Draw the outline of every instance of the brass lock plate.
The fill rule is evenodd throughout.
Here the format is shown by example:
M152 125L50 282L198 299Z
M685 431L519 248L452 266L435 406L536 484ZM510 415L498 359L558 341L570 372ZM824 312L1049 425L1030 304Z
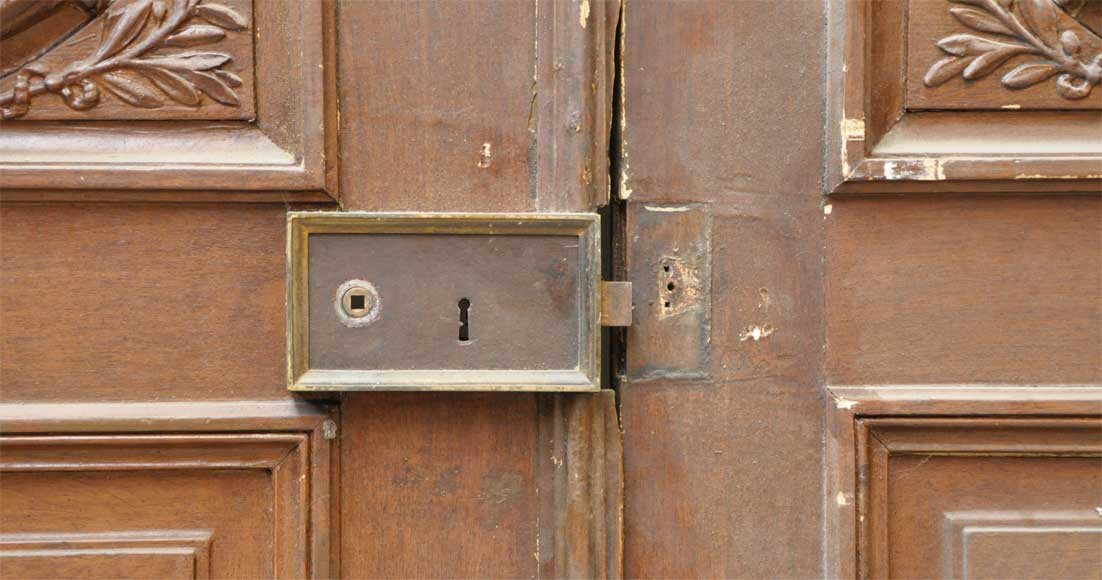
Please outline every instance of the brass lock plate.
M288 385L294 391L433 390L591 391L599 389L601 302L599 215L593 214L437 214L336 212L292 212L288 218Z

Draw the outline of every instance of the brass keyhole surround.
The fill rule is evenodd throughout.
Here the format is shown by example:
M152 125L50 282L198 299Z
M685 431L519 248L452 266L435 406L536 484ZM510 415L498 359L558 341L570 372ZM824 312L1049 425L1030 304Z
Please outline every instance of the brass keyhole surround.
M352 327L361 327L369 325L378 318L381 306L378 293L374 286L365 280L354 279L343 282L337 290L335 304L338 317L345 326Z

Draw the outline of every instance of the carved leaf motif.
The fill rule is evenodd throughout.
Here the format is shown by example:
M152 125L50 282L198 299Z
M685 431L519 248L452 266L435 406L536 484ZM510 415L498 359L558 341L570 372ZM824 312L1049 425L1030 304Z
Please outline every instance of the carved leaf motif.
M214 24L222 27L228 30L238 31L247 29L248 24L247 20L235 11L225 6L216 4L201 4L195 8L196 15Z
M960 74L973 59L966 57L949 56L935 63L927 72L924 78L924 84L931 87L940 85L959 74Z
M970 5L976 8L953 7L948 10L959 21L974 32L998 35L993 37L967 33L951 35L937 42L937 46L950 56L932 64L923 79L926 86L934 87L945 82L959 73L965 80L975 80L992 73L1018 54L1034 54L1044 61L1019 66L1002 77L1002 84L1008 88L1018 89L1034 85L1057 75L1057 93L1067 99L1078 99L1089 95L1094 85L1102 83L1102 54L1087 56L1081 54L1086 44L1080 34L1092 35L1091 28L1079 28L1067 22L1069 16L1079 23L1085 22L1079 16L1083 2L1090 1L1102 6L1102 0L950 0L959 4Z
M133 41L141 32L151 12L151 0L139 0L125 6L119 10L110 12L107 14L101 42L92 60L97 61L112 56Z
M1002 83L1008 87L1018 89L1027 87L1044 81L1056 74L1059 70L1054 65L1047 63L1026 63L1015 68L1002 77Z
M142 108L158 108L162 106L163 102L156 93L136 79L119 72L105 73L100 78L104 87L116 97L130 105Z
M216 26L197 24L188 27L176 34L167 37L164 42L164 46L189 47L220 41L225 37L225 30Z
M970 80L980 78L990 73L1013 56L1021 53L1028 49L1021 47L1010 47L1005 49L996 50L985 53L973 60L963 72L963 78Z
M200 96L193 85L180 75L169 70L156 68L145 69L141 72L162 91L175 101L186 106L199 106Z
M956 34L938 41L937 45L946 52L955 56L976 55L991 51L1003 50L1012 47L1028 48L1023 45L1006 43L978 36L966 34Z
M188 79L198 89L216 101L224 105L231 106L239 106L240 102L235 93L224 83L212 74L194 71L183 70L179 73Z
M963 24L973 29L985 32L1013 36L1013 33L1004 25L988 13L973 9L967 8L955 7L950 9L950 13L958 19Z
M213 51L187 51L174 54L163 49L173 47L195 47L220 42L228 31L248 30L248 20L236 11L222 4L208 4L201 0L78 0L87 4L93 1L103 8L100 41L93 53L70 62L62 70L52 71L35 62L18 70L25 82L0 94L0 116L8 120L26 114L32 97L45 93L57 93L71 109L84 111L93 108L100 102L98 81L121 101L136 107L150 108L162 106L166 101L163 96L183 105L195 107L201 104L203 95L226 106L240 107L240 99L233 89L244 84L235 73L219 69L232 59L231 55Z
M1057 9L1052 0L1018 0L1019 10L1028 27L1044 41L1049 44L1055 43L1057 36Z
M169 68L195 70L208 70L216 68L228 62L231 57L227 54L211 52L186 52L162 57L153 57L134 61L138 64L150 67Z
M232 72L221 69L219 69L212 72L230 87L238 87L242 86L243 82L241 78Z

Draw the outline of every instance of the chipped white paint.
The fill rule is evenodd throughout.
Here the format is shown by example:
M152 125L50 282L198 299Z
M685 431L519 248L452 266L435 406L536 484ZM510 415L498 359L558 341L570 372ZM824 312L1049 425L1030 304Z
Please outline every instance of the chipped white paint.
M477 166L480 168L489 168L492 162L492 148L491 143L487 142L482 144L480 151L480 156Z
M824 216L828 216L831 215L833 209L832 204L826 204L822 207Z
M579 24L584 30L587 26L590 10L590 5L589 0L582 0L580 4L579 11Z
M671 206L667 207L659 206L643 206L646 210L654 212L677 213L690 211L691 208L687 206Z
M628 171L628 165L625 159L623 163L623 167L620 173L620 199L625 200L629 199L633 191L628 185L629 176ZM626 157L625 153L624 157Z
M843 119L841 123L841 133L844 140L865 140L865 123L863 119Z
M848 499L844 493L845 492L839 491L836 496L835 501L838 506L845 506L849 505Z
M552 456L551 459L552 463L558 468L562 467L563 464L563 460L555 456Z
M1032 174L1019 174L1014 176L1014 179L1102 179L1102 174L1098 174L1076 175L1072 174L1058 175Z
M1001 108L1003 109L1007 109L1014 110L1021 109L1021 105L1019 104L1009 104L1007 105L1002 105Z
M860 403L857 401L841 398L836 398L835 401L835 405L838 409L847 410L853 409L855 407Z
M746 342L744 341L751 340L758 341L769 336L774 333L774 328L770 325L761 326L757 325L753 325L740 334L740 341Z
M1097 512L1100 517L1102 517L1102 506L1097 506L1099 507L1095 507L1095 511Z
M934 181L946 180L940 159L932 158L925 158L921 159L915 159L892 161L885 161L883 168L883 172L885 179L893 181L898 180Z

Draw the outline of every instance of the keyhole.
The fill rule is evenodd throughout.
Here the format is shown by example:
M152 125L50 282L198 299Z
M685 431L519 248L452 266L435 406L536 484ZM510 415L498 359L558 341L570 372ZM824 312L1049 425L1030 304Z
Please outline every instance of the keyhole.
M459 329L459 342L470 342L469 315L470 300L463 298L458 302L459 316L459 320L460 324Z

